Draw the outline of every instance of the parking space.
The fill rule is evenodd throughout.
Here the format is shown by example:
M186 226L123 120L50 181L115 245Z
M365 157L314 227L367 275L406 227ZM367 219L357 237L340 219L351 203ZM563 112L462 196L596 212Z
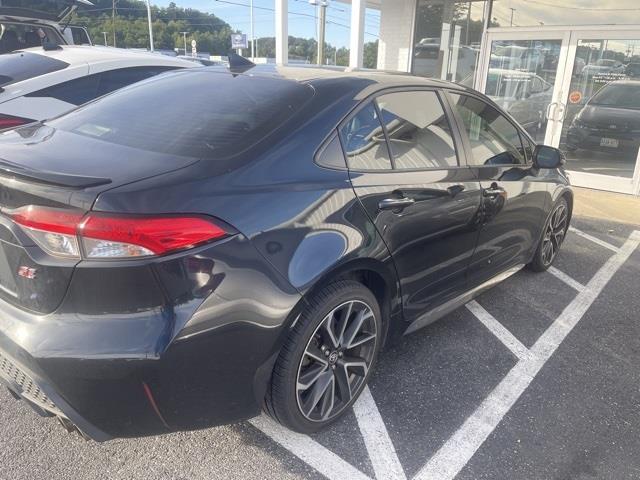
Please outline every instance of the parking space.
M0 478L14 479L91 478L183 478L187 479L238 478L350 478L405 479L556 478L640 478L640 360L638 311L640 307L640 234L635 226L576 217L553 271L537 274L523 270L443 320L413 334L383 352L369 388L346 418L330 429L311 437L295 434L262 417L238 425L144 439L118 440L98 445L65 433L53 420L39 418L22 402L13 401L6 391L0 392Z

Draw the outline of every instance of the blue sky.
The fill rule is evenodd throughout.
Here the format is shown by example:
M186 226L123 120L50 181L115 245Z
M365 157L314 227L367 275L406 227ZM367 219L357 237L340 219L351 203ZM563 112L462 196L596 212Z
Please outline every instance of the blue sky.
M192 8L212 13L229 23L233 28L249 34L250 28L249 0L224 0L234 3L227 3L215 0L174 0L177 6L185 8ZM349 46L350 5L329 0L329 5L327 11L326 41L335 46ZM308 0L289 0L289 35L306 38L316 38L316 32L315 7L308 4ZM256 37L274 36L274 0L254 0L254 29ZM365 42L376 40L379 32L379 11L367 9L365 20ZM151 1L158 6L167 6L171 0Z

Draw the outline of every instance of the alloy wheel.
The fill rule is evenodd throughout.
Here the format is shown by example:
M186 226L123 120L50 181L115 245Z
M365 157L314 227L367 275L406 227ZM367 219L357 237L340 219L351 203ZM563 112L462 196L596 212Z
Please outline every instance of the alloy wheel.
M552 263L556 256L564 239L567 227L568 211L565 203L561 201L552 213L546 228L542 248L542 259L545 265L549 265Z
M376 321L372 308L362 301L354 300L340 304L326 315L315 330L306 347L299 364L296 385L296 394L298 407L303 416L310 421L319 422L330 420L340 414L360 392L364 385L375 354L378 333Z

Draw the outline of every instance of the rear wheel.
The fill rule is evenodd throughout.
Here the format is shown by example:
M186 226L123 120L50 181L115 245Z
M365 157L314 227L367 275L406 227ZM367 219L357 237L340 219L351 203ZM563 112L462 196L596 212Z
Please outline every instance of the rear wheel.
M336 420L353 404L363 390L377 357L381 341L381 316L379 306L371 291L358 282L347 280L332 283L313 296L304 312L300 316L284 346L274 368L271 386L265 401L265 409L270 416L293 430L304 433L314 432Z
M546 270L550 267L557 255L563 242L567 230L569 225L569 211L567 202L565 198L560 198L554 206L545 226L544 234L534 255L534 258L528 266L531 270L540 272Z

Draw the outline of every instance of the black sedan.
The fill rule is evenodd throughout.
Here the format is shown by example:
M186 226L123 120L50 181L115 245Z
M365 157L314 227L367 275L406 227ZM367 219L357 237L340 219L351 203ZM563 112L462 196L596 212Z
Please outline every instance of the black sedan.
M97 440L202 428L246 419L264 410L281 423L299 432L314 432L341 417L362 392L384 343L431 323L524 266L542 272L553 262L569 225L573 198L557 149L535 145L528 134L486 97L458 85L403 75L283 68L275 72L240 74L204 68L161 75L99 99L57 119L0 133L0 380L41 414L57 416L67 428Z
M566 140L568 150L597 150L612 153L623 152L631 156L630 160L635 163L637 152L640 145L640 80L625 80L612 82L602 87L585 105L575 117L568 130Z

